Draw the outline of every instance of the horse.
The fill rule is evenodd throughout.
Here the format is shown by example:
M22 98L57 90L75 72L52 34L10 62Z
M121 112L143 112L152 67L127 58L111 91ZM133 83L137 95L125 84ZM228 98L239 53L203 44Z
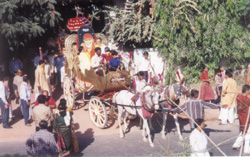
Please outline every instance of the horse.
M143 139L146 143L147 139L146 137L148 134L148 139L151 147L154 147L151 136L148 121L151 117L150 113L145 119L144 111L142 110L146 107L144 106L150 107L152 111L155 107L156 109L159 107L158 104L160 97L160 96L159 92L152 87L150 86L146 86L142 91L139 97L137 98L138 100L133 101L132 99L134 96L134 94L127 90L123 90L119 92L116 93L113 97L113 98L112 102L117 105L118 113L118 120L120 131L120 137L124 139L124 134L127 130L127 126L126 121L128 114L135 115L139 114L138 115L142 118L143 122L143 128L142 133ZM121 122L121 117L123 117L124 123L125 128L122 131Z
M164 87L160 92L160 101L164 101L163 105L165 108L169 108L171 111L171 108L175 108L177 107L175 104L179 105L181 93L182 94L186 96L189 95L188 85L181 83L179 84L172 84L174 85ZM166 139L166 135L165 131L167 118L168 114L170 113L168 109L168 111L164 111L163 109L163 122L161 134L163 139ZM173 116L179 137L180 140L183 140L183 138L181 134L180 125L178 121L177 113L171 116Z

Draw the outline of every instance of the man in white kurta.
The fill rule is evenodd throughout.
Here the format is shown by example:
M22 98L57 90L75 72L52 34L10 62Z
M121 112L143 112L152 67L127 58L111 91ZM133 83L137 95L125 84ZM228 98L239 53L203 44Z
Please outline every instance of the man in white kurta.
M207 150L207 138L203 130L200 130L204 128L205 124L203 119L195 119L196 123L201 127L199 129L196 124L195 126L196 128L192 131L189 137L191 149L191 157L206 157L210 156L208 151Z
M95 50L96 53L91 59L92 68L96 70L94 71L101 76L103 76L103 61L102 61L103 59L101 55L101 49L100 47L96 47Z

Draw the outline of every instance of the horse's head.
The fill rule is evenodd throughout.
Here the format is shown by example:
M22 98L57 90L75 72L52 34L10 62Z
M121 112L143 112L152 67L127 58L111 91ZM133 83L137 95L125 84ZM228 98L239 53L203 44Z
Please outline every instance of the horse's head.
M159 108L159 105L158 104L160 99L160 95L158 89L155 88L157 87L155 87L148 86L144 88L143 92L145 95L145 99L146 103L150 104L151 106L157 109Z

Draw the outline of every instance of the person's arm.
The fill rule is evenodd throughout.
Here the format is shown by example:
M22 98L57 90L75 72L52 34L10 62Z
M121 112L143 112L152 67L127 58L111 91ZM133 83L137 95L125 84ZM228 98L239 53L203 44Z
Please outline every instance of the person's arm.
M28 138L25 144L25 148L28 155L32 156L36 156L35 152L32 150L32 145L33 145L32 141L33 143L32 138L33 140L33 135L30 135L32 136Z
M220 107L220 106L213 103L205 102L206 101L201 101L202 105L203 103L204 108L209 109L216 109Z
M26 101L27 105L30 105L30 101L31 97L30 99L31 94L30 89L27 83L26 92L26 96L27 100Z
M38 70L36 70L35 73L35 82L37 82L37 86L39 93L41 89L41 84L40 80L41 82L40 78L40 74ZM36 90L36 89L35 88L35 90Z
M182 106L180 106L180 108L178 107L172 110L172 112L174 112L174 113L178 113L178 114L182 112L184 112L182 110L184 110L185 111L187 109L187 106L185 102ZM181 109L183 109L181 110ZM181 109L180 108L181 108Z
M18 58L19 68L22 69L23 69L23 64L21 60L19 59Z

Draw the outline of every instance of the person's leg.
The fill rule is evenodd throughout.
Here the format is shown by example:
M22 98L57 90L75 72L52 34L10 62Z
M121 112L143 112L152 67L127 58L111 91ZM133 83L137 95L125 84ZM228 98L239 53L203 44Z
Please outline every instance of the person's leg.
M244 149L244 153L245 153L249 154L250 152L250 130L248 127L248 130L245 135Z
M236 148L240 148L243 140L242 133L241 131L238 137L234 143L232 147L238 149Z
M234 113L234 108L228 108L228 120L230 124L231 122L231 125L234 121L235 116Z
M23 109L23 113L25 125L28 124L29 114L29 108L26 103L26 101L21 99L21 104Z
M227 124L228 116L228 108L223 108L222 106L221 111L221 118L220 116L221 120L222 125L223 124Z
M12 111L12 106L13 105L9 106L9 119L12 119L13 116Z

